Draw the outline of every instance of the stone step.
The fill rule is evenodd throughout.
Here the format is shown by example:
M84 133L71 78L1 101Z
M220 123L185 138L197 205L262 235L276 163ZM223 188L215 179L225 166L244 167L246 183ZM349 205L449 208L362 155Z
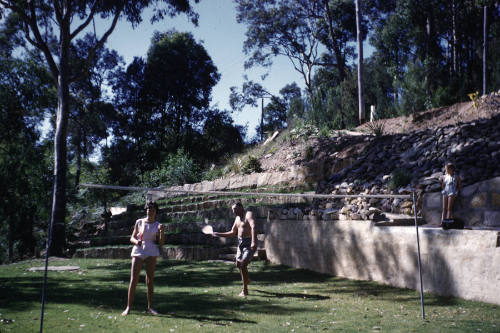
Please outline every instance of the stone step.
M219 194L212 193L210 194L197 194L175 193L170 192L170 193L155 192L153 196L159 204L178 204L191 203L209 200L225 199L229 196L223 193ZM257 188L235 189L230 191L245 192L251 192L282 193L291 193L299 191L311 191L311 185L274 186L262 186ZM210 190L209 188L204 190Z
M415 224L415 220L414 216L402 214L384 213L387 219L388 220L380 221L375 223L375 226L414 226ZM422 217L417 217L417 223L418 225L422 225L425 223Z
M173 213L178 212L199 211L216 209L221 208L230 209L234 201L234 198L229 198L225 199L210 200L188 203L179 203L171 205L160 205L160 213ZM255 197L251 198L242 198L241 201L244 207L258 204L259 205L267 205L274 206L278 205L282 206L287 205L292 205L305 204L308 202L305 198L295 197Z

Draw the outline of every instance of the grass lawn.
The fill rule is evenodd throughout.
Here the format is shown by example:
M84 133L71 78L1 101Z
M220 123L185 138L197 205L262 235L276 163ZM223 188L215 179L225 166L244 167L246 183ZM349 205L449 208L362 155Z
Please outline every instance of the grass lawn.
M67 260L51 261L51 265L76 265L82 267L79 271L49 272L44 332L196 332L313 332L324 331L347 332L500 332L500 306L426 294L426 320L421 320L419 294L411 290L394 288L370 282L346 280L316 273L258 262L250 263L251 278L250 295L245 299L237 296L241 288L237 269L231 265L215 262L159 261L156 273L154 306L161 314L154 317L145 313L146 303L144 272L137 290L134 308L128 317L119 316L125 305L129 278L130 260L71 259ZM38 332L40 321L41 288L43 272L28 272L28 267L43 266L42 259L0 266L0 332Z

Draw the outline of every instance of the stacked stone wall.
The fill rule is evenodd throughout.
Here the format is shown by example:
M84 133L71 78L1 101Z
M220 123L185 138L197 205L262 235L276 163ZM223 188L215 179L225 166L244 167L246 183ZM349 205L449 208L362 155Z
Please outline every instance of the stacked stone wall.
M500 228L500 176L492 179L479 182L469 186L464 187L454 203L454 217L461 219L465 224L465 226L475 227L496 228ZM441 220L442 206L442 196L440 192L423 194L423 215L426 222L430 224L439 224Z

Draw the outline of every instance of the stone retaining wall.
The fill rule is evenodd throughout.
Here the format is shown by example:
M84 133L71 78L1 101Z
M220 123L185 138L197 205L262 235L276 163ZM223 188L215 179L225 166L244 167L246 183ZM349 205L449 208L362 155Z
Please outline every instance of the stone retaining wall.
M183 260L209 260L218 259L220 250L219 248L211 247L191 247L187 246L183 247L169 247L165 246L163 250L162 258L166 259ZM76 258L97 258L120 259L130 259L130 257L132 246L128 247L106 248L94 248L78 249L73 256Z
M462 191L458 197L454 206L454 216L463 220L466 226L479 227L500 228L500 177L491 179L476 183L472 185L464 187ZM442 196L440 192L424 193L422 210L424 219L427 224L439 225L441 220L442 206Z
M227 178L223 178L212 181L204 181L199 183L189 184L185 184L182 186L174 186L167 189L171 190L200 191L227 191L240 189L257 188L279 186L309 188L316 182L321 179L324 175L316 175L310 168L293 166L290 171L254 173L247 175L235 175ZM153 200L161 199L165 196L165 192L152 191L147 192L152 195Z
M418 290L419 286L417 259L416 232L414 227L378 227L368 221L331 221L271 220L266 223L266 233L265 246L268 258L271 262L352 279L371 280L398 287L409 288ZM420 228L420 237L424 291L467 299L500 304L500 237L498 231L484 230L444 230L436 228Z

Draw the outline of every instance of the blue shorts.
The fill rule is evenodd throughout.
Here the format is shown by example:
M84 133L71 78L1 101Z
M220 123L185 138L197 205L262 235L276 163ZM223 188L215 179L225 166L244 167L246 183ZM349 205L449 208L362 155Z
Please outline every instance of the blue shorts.
M458 194L458 190L456 189L449 188L445 188L445 189L441 191L442 195L447 197L452 196L457 196Z

